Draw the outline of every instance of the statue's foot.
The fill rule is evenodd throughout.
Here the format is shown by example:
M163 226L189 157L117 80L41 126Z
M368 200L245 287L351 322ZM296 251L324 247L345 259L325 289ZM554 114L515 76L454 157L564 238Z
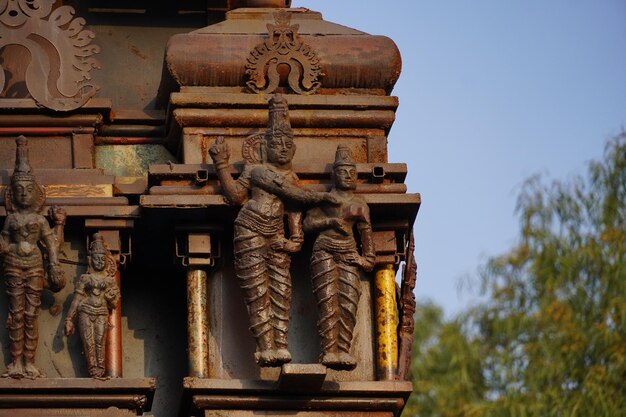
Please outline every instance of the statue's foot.
M339 353L339 358L342 365L342 370L351 370L355 369L357 364L356 360L353 356L348 353L344 352Z
M356 366L356 360L352 356L347 353L343 352L339 353L333 352L327 352L322 356L321 363L329 368L336 370L353 370Z
M290 353L287 349L280 349L276 350L276 356L278 361L282 364L291 362L292 358L292 357Z
M334 369L335 367L339 362L339 357L338 353L334 352L327 352L325 353L324 353L321 359L321 363L329 368Z
M90 376L95 379L104 380L111 379L105 375L105 369L102 367L93 367L89 369Z
M7 371L1 376L4 378L9 378L7 377L18 379L25 377L24 367L21 360L22 359L11 362L7 367Z
M258 364L263 367L277 367L283 364L291 361L291 356L288 350L284 349L267 349L255 353L255 359Z
M24 374L25 377L29 379L44 378L45 374L40 370L32 363L27 362L25 365Z

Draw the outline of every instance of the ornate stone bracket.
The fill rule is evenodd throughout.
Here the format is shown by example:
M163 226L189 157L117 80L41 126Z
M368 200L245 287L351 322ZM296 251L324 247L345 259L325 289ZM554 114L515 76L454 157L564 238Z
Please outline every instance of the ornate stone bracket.
M289 86L295 93L303 95L313 94L321 85L320 79L323 75L317 54L310 46L303 42L298 33L299 25L290 25L291 15L287 12L282 10L274 14L276 24L267 24L269 37L266 41L257 45L250 53L246 67L246 73L250 78L246 85L253 91L259 93L273 93L278 87L281 80L281 72L287 71L287 82Z
M91 31L82 29L86 22L81 18L74 18L75 10L69 6L62 6L52 10L55 0L0 0L0 49L5 48L4 53L0 55L0 92L4 91L4 98L15 98L16 92L10 88L24 81L28 93L39 106L58 111L70 111L81 107L96 94L98 87L91 82L90 71L94 68L100 68L100 63L91 56L100 51L100 47L90 44L95 35ZM15 45L26 49L29 53L29 62L14 68L14 73L7 79L3 65L8 66L8 60L2 59L7 53L6 46Z

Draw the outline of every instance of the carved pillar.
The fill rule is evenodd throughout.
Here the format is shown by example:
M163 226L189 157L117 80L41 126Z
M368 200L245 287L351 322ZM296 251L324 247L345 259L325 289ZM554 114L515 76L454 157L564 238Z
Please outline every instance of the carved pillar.
M106 372L109 377L120 378L123 376L122 353L122 332L121 309L121 297L120 295L116 307L112 312L109 319L109 327L107 331L105 350L106 354L105 362ZM121 281L119 267L115 275L115 281L119 288L121 288Z
M187 275L188 335L188 346L189 354L188 358L189 370L189 375L203 378L208 376L208 326L207 303L207 275L206 271L194 266L188 266Z
M178 229L176 241L176 256L181 259L183 265L187 267L187 308L188 358L189 376L203 378L209 377L208 336L209 321L207 307L207 273L206 268L213 266L215 258L219 256L219 244L212 244L211 233L204 228L190 228L182 227Z
M398 363L397 324L397 312L395 280L395 270L393 264L384 264L377 267L375 278L375 300L377 355L376 361L377 367L377 378L380 380L391 380L395 379Z

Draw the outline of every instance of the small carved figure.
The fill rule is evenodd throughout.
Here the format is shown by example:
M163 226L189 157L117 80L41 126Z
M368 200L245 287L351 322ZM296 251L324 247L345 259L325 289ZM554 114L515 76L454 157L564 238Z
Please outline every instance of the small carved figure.
M95 233L89 249L89 268L86 274L81 275L75 290L73 299L67 316L65 320L64 332L67 337L75 332L74 321L78 316L78 324L84 352L87 361L88 371L92 378L101 379L107 379L105 375L105 340L108 322L111 311L115 308L120 296L120 292L115 280L117 265L115 260L106 246L103 238L99 233Z
M59 264L58 254L66 216L61 208L51 208L50 215L56 224L53 232L45 217L39 213L45 202L45 191L36 181L29 166L27 140L23 135L17 138L16 162L10 185L5 192L5 205L8 213L0 237L0 254L3 258L4 276L9 304L9 312L7 322L10 350L12 359L3 377L21 378L25 377L32 379L45 376L35 365L35 357L38 340L38 319L40 308L42 290L46 287L57 293L65 286L65 278ZM47 268L39 244L41 243L47 257Z
M360 293L359 268L369 272L374 268L375 255L369 211L367 204L353 193L356 187L357 171L348 148L341 146L337 148L333 171L334 186L330 192L341 203L314 208L308 211L304 223L305 232L319 232L314 244L311 262L312 284L319 308L318 329L321 339L321 363L332 369L349 370L356 368L356 361L350 353ZM360 236L362 256L359 253L353 231L355 224Z
M302 219L302 207L332 200L327 193L310 193L299 188L298 179L291 164L296 148L288 116L288 107L283 97L277 94L269 102L269 122L260 148L261 160L258 164L247 164L238 179L234 180L228 169L229 149L222 137L218 138L209 150L225 195L230 204L242 204L234 225L234 243L235 269L248 311L251 331L256 341L255 361L261 366L279 366L292 360L288 347L288 324L291 299L290 256L300 250L303 242ZM285 232L285 216L287 220L289 238Z
M398 293L398 308L400 317L398 329L398 342L399 346L398 351L398 380L406 380L409 372L411 360L414 339L413 336L415 324L414 316L416 311L416 304L414 291L417 277L417 267L414 252L415 248L413 231L411 229L406 250L406 261L403 266L402 275L402 283Z

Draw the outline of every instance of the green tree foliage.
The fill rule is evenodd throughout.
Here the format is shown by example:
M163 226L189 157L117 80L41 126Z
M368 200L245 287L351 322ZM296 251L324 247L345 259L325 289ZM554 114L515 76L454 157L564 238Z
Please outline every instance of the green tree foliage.
M485 390L480 359L480 343L476 340L470 341L467 337L461 321L444 322L441 308L430 303L418 303L416 310L416 324L413 357L411 368L414 390L404 411L403 416L453 417L458 415L477 416L478 409L476 405L484 395Z
M607 143L603 161L590 163L587 175L545 185L539 178L530 179L521 192L518 204L521 226L519 242L507 253L489 260L481 274L485 300L450 323L444 323L432 308L423 310L418 317L413 375L416 391L405 416L501 416L505 417L548 416L626 416L626 133Z

